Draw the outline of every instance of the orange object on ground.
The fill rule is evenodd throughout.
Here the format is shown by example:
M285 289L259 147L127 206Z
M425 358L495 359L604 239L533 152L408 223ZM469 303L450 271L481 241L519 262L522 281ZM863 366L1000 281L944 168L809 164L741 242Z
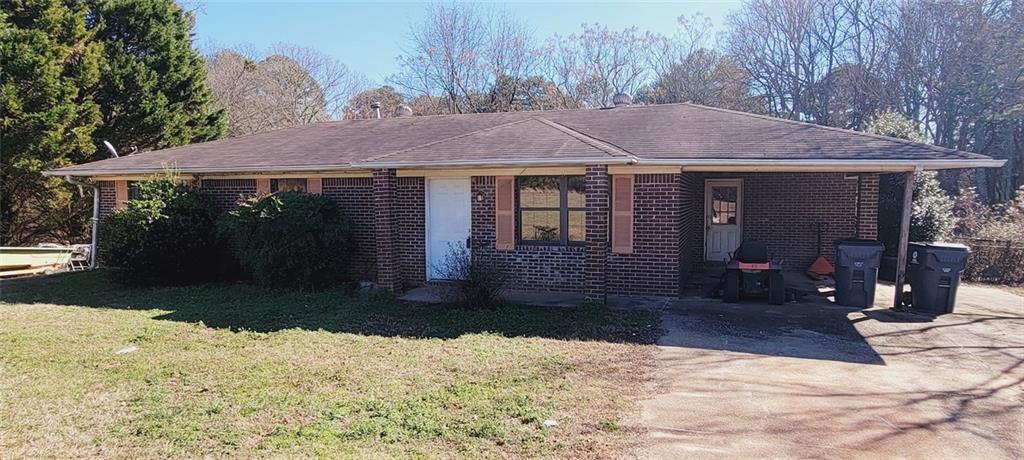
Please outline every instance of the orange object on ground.
M833 275L834 269L833 265L823 256L819 256L811 265L807 270L807 274L813 278L818 279Z

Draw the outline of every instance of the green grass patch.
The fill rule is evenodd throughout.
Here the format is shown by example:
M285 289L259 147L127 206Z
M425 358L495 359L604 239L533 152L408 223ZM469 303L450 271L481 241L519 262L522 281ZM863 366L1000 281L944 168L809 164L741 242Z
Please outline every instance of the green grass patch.
M555 309L511 306L472 310L407 305L381 293L361 294L342 289L316 293L276 292L233 283L169 288L128 288L110 283L101 271L2 282L0 300L0 450L17 457L60 456L129 457L208 456L340 456L361 458L473 456L478 457L618 456L634 434L619 423L634 406L649 367L661 321L656 313L593 308ZM543 427L546 419L558 420L557 428ZM118 354L131 345L137 351Z

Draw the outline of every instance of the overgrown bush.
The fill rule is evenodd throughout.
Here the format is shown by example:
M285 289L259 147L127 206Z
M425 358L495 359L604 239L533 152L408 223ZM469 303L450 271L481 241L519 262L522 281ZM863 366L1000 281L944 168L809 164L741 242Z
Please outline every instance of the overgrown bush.
M349 271L346 258L349 254L351 228L348 220L334 202L322 196L296 192L280 192L246 200L222 217L219 225L220 235L231 241L230 246L237 257L241 270L257 284L269 287L291 289L321 289L347 280Z
M442 276L450 283L444 291L447 302L467 308L493 308L499 304L509 282L509 272L501 262L486 254L472 255L465 249L451 248L440 270Z
M123 280L142 284L183 284L208 280L216 276L222 253L216 237L215 216L210 198L198 189L179 182L172 172L137 183L137 195L127 202L125 208L116 211L100 223L100 260L106 266L118 269L115 273Z
M980 203L973 187L964 187L956 202L956 212L959 218L959 224L956 231L956 239L972 248L964 274L964 278L973 281L980 281L1007 284L1024 284L1024 242L1024 186L1017 190L1014 200L1008 203L996 205L990 207Z
M970 252L963 274L964 280L1011 285L1024 285L1024 266L1021 262L1024 258L1024 244L1001 240L969 239L965 238L958 241L970 247Z

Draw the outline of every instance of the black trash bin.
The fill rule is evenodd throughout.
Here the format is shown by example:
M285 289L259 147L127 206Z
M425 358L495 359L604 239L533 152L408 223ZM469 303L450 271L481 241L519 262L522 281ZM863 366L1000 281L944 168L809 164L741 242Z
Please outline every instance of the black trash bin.
M908 247L907 264L907 280L911 288L911 304L914 310L931 314L953 313L956 295L969 253L969 247L960 244L948 243L910 243Z
M878 274L884 245L876 241L858 240L841 240L836 243L836 259L835 276L836 286L835 291L836 303L842 305L863 308L873 306Z

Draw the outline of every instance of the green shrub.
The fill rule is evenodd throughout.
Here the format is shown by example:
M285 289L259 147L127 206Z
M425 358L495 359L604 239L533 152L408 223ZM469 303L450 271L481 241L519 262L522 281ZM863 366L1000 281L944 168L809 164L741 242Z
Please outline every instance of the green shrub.
M100 260L104 265L114 268L122 280L136 283L151 284L183 284L208 280L216 276L222 254L216 237L215 216L210 198L198 189L178 182L172 172L137 184L137 195L126 203L126 207L105 218L100 224Z
M957 221L953 213L953 200L940 186L935 171L915 173L914 179L915 183L909 239L911 241L931 242L950 238ZM878 226L879 238L887 248L887 252L894 253L897 247L904 189L904 176L900 174L881 175L879 191ZM867 127L867 132L923 143L927 143L927 138L922 135L913 121L894 111L883 111L876 114Z
M957 219L954 213L954 200L941 188L934 170L915 173L909 241L922 242L932 242L950 239L957 223ZM878 229L880 238L889 252L894 252L897 246L902 208L902 200L904 189L904 176L901 174L881 175L879 191Z
M241 270L257 284L268 287L292 289L320 289L347 280L348 269L346 259L350 245L350 224L334 202L325 197L297 192L280 192L243 201L236 208L223 216L219 224L220 235L231 241L230 246L237 257Z

